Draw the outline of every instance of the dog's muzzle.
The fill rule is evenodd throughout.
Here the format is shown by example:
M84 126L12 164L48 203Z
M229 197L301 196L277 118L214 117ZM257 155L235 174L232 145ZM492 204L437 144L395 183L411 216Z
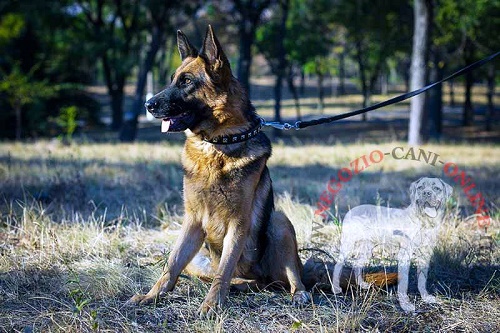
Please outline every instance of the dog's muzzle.
M156 118L162 120L161 131L165 133L166 132L180 132L185 130L189 128L195 121L195 116L193 112L188 111L182 112L179 107L177 107L176 103L168 102L162 99L155 96L153 97L145 103L145 108Z
M432 196L429 198L428 196L424 196L417 199L417 204L420 208L428 217L433 218L437 217L441 203L441 200L437 199L436 197Z

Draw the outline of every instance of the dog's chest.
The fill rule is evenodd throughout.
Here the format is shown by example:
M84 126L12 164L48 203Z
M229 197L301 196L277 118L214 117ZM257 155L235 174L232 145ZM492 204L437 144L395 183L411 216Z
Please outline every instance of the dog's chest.
M222 241L230 221L242 221L246 217L251 216L251 207L256 186L266 160L261 157L257 158L249 156L237 157L232 157L219 153L206 153L192 152L188 150L183 157L184 179L184 202L187 213L192 215L195 219L201 221L209 243L222 245Z

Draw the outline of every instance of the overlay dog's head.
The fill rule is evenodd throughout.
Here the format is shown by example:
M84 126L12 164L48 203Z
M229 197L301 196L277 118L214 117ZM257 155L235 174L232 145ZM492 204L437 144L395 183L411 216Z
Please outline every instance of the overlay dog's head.
M444 212L446 201L452 195L453 188L438 178L429 178L423 177L411 184L410 189L410 196L412 204L416 210L418 215L422 217L436 218L440 213Z
M208 26L204 41L200 52L195 48L181 31L177 31L177 44L182 62L173 75L171 83L165 89L154 96L145 103L145 107L155 118L162 119L162 132L180 132L188 129L195 133L199 133L210 136L211 132L221 126L239 125L246 122L247 118L243 111L244 107L234 104L243 103L246 98L246 94L232 74L229 62L211 26Z

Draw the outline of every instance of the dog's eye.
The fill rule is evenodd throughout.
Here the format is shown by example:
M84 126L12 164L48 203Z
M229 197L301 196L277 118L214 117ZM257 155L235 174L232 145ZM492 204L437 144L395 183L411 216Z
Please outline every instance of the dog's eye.
M438 187L433 187L434 191L439 192L442 190Z
M187 85L191 83L193 81L189 78L184 78L183 80L183 84L186 84Z
M417 188L417 189L421 191L422 190L424 189L424 186L422 185Z

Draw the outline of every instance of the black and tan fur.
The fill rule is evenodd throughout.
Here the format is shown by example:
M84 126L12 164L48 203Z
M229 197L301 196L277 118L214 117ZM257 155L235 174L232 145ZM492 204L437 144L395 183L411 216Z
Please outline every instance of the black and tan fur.
M291 290L293 302L301 304L309 302L310 298L301 280L302 265L297 252L297 242L293 226L284 214L274 210L273 192L270 176L266 163L271 154L270 140L262 133L244 142L226 145L213 144L203 140L225 135L241 133L253 127L259 120L244 89L232 74L229 63L210 25L200 53L193 47L182 32L178 31L178 48L183 62L173 75L171 84L147 102L146 107L157 118L162 119L170 124L169 131L185 131L187 137L182 158L184 173L184 197L185 215L181 233L169 257L167 267L162 276L146 295L136 295L129 302L136 304L145 304L153 301L173 289L181 272L185 269L189 273L212 281L211 287L200 309L201 314L207 314L224 304L230 285L253 286L280 285Z

